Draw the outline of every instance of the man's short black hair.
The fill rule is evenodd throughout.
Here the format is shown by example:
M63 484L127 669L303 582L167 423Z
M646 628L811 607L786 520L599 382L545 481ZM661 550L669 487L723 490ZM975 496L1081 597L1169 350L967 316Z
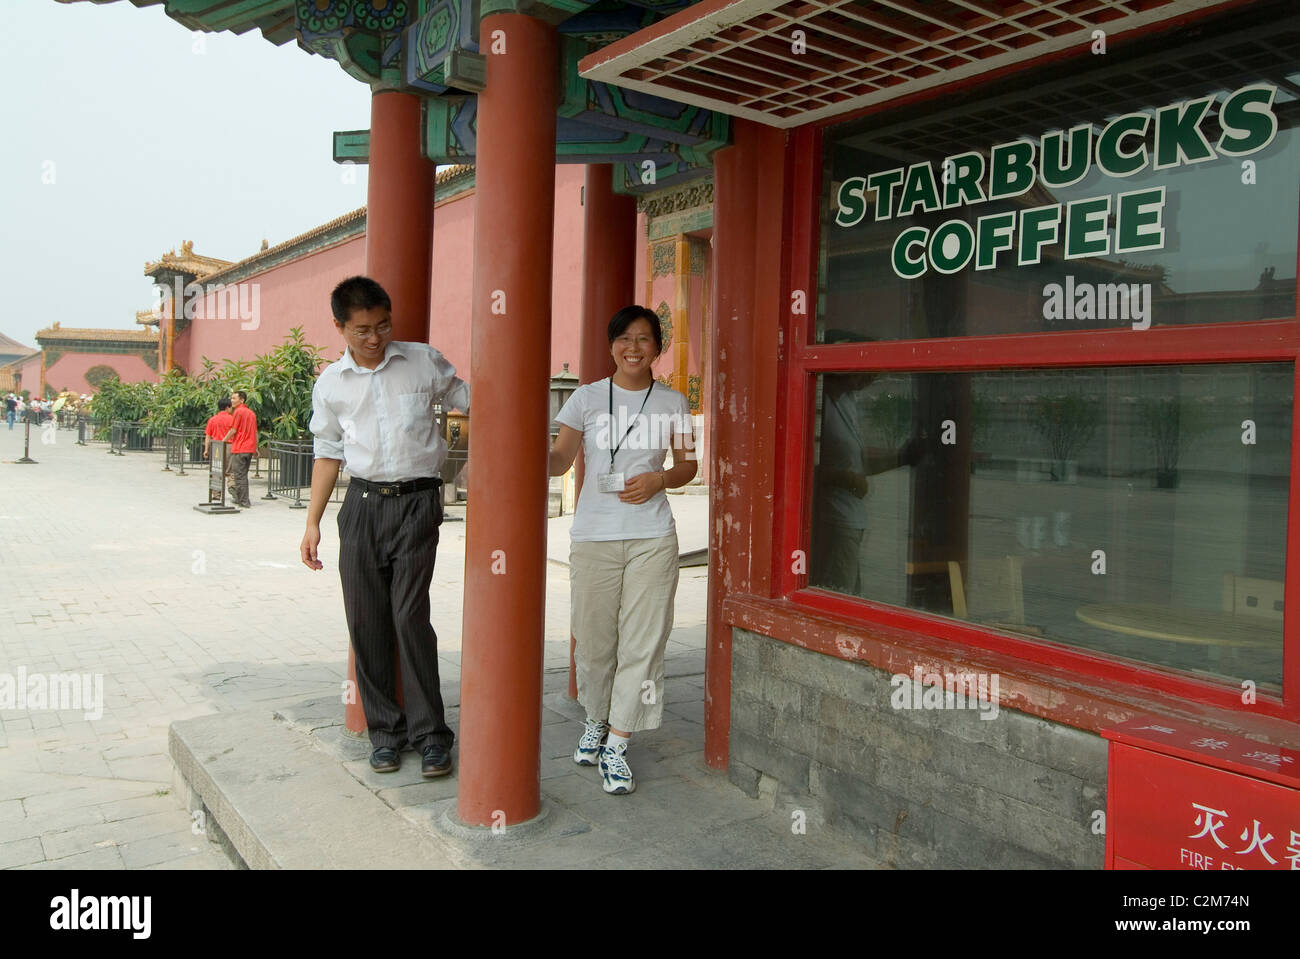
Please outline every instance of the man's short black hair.
M646 307L635 305L630 305L619 310L611 319L608 326L608 340L611 344L626 331L629 326L638 319L645 319L649 324L656 343L657 352L662 353L663 348L661 322L657 314Z
M331 293L331 308L336 324L345 326L353 310L367 310L377 308L384 308L391 311L391 299L382 286L367 276L353 276L339 283Z
M247 404L247 395L245 391L241 390L233 390L231 396L239 396L242 403Z
M217 406L218 411L223 411L229 409L232 404L229 397L223 397L218 399Z

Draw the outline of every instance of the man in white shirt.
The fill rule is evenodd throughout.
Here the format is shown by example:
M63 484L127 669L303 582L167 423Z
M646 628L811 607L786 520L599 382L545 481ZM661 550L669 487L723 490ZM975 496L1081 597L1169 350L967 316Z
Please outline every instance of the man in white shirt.
M318 558L321 519L341 466L346 463L352 479L338 517L342 589L360 696L373 749L370 764L379 773L400 768L400 749L408 743L422 754L422 774L429 778L450 773L453 733L446 723L437 664L436 635L430 621L429 592L442 514L440 470L448 449L433 420L433 404L469 411L469 390L440 352L425 344L392 341L391 300L379 284L367 277L351 277L336 286L330 302L336 325L348 346L343 356L322 371L313 390L314 465L306 531L300 546L302 562L315 571L324 567ZM400 661L405 711L397 704L394 646Z

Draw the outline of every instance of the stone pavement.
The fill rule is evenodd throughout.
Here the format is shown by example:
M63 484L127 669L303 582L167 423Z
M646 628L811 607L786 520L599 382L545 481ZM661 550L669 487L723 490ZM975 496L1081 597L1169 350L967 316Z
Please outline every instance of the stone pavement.
M103 716L89 721L84 710L0 708L0 868L227 868L227 859L192 831L191 818L174 792L166 731L175 719L339 694L346 667L347 638L337 573L337 539L328 510L321 552L326 569L314 574L297 561L304 514L279 501L262 501L266 482L253 480L253 508L235 515L207 516L190 508L205 497L206 474L164 472L161 451L110 455L105 444L77 447L74 432L32 429L32 465L15 464L24 449L21 423L12 432L0 425L0 676L102 675ZM465 508L448 507L431 594L444 686L458 687ZM546 668L565 669L568 655L568 567L551 561L547 576ZM672 651L702 650L706 571L683 570ZM674 497L697 511L707 508L707 497Z
M75 446L75 433L32 430L34 466L13 463L22 453L22 429L0 431L0 677L76 674L102 681L102 717L91 704L0 703L0 868L230 868L230 861L199 830L174 782L167 732L173 722L220 713L277 716L299 732L292 717L311 714L318 739L339 723L347 644L336 563L335 506L327 512L321 554L325 571L309 572L296 559L305 513L263 498L266 479L252 482L253 507L236 515L208 516L191 509L205 497L206 474L164 472L161 451L109 455L106 445ZM587 838L555 855L573 864L635 866L675 861L690 865L740 863L721 838L700 834L671 855L662 844L677 824L659 803L694 795L707 826L789 834L790 815L774 813L774 796L749 800L722 775L702 768L703 655L707 576L704 568L683 569L668 657L669 681L664 729L638 738L631 755L640 785L633 798L606 797L595 774L564 759L577 732L578 706L563 697L568 659L568 571L554 542L547 565L545 787L551 803L568 803ZM446 701L458 704L465 509L448 507L431 594ZM454 796L455 776L431 784L374 777L362 761L365 749L335 758L394 812ZM707 528L707 496L674 496L683 549L702 545ZM615 815L637 825L636 856L618 858ZM763 865L786 861L756 847L747 864ZM835 858L828 849L822 865L863 864L852 856ZM552 538L567 538L567 518L551 520ZM357 749L335 734L335 749ZM656 823L670 833L646 834ZM463 861L493 862L475 853Z

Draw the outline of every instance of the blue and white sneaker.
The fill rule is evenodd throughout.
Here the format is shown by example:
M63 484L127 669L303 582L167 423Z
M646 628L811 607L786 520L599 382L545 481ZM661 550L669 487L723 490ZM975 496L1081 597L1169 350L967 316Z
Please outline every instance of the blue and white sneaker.
M601 746L599 764L602 777L604 792L615 795L631 794L635 788L634 779L625 757L628 743L624 741L613 747L607 745Z
M584 731L574 752L573 757L575 763L585 766L597 766L600 752L609 729L608 723L587 719L585 725Z

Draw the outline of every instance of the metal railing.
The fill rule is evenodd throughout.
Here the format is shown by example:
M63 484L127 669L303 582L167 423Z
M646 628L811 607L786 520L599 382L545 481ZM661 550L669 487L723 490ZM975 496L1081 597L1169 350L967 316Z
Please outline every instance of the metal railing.
M314 445L312 439L295 441L271 440L267 446L267 468L268 488L264 500L282 499L290 502L291 508L305 508L309 504L303 499L309 500L314 459ZM336 478L331 500L338 502L341 498L342 484Z
M102 421L83 414L78 426L79 436L78 442L84 445L96 445L109 443L109 426Z
M164 440L165 446L165 460L164 471L171 471L174 466L178 475L185 475L186 467L203 468L207 466L207 460L204 454L204 445L205 434L202 428L167 427Z
M151 451L154 447L154 437L143 422L129 423L120 419L111 423L109 439L110 445L109 454L124 455L125 450L144 451Z
M314 445L311 439L294 441L272 440L267 444L267 466L268 488L264 500L282 499L290 502L292 508L306 508L309 500L314 459ZM454 490L456 481L468 458L468 450L451 450L439 472L446 489ZM330 501L339 502L347 487L341 473L334 486Z

